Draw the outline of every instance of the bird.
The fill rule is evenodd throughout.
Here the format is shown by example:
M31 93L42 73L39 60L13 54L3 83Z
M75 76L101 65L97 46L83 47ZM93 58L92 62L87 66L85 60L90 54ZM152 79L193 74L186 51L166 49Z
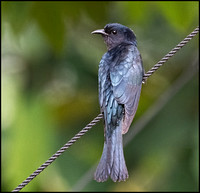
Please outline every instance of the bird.
M119 23L108 23L104 28L93 31L92 34L101 34L107 47L107 52L103 55L99 64L98 77L99 100L100 110L103 115L104 125L104 143L103 152L101 158L94 175L94 180L101 182L107 181L109 177L115 182L126 181L129 176L124 156L123 147L123 134L127 133L137 110L140 96L144 71L142 60L139 50L137 48L137 41L133 30Z

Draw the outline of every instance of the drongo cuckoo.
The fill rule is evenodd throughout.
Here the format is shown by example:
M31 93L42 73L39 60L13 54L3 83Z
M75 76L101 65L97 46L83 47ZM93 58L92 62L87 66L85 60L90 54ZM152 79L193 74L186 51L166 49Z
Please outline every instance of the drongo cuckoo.
M103 56L100 62L98 74L99 94L99 100L101 112L103 114L104 122L104 145L101 159L94 175L94 179L99 182L104 182L110 177L114 182L119 181L125 181L128 177L128 173L124 157L122 134L126 134L134 117L138 106L141 90L144 71L141 56L137 48L137 44L136 37L132 30L127 27L117 23L111 23L106 25L103 29L93 31L92 34L101 34L107 46L108 51Z

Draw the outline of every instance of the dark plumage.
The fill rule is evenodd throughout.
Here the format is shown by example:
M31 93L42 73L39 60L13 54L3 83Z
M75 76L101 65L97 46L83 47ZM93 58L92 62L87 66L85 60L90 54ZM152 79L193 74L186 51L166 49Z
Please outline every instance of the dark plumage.
M104 134L105 138L103 151L101 159L95 173L94 177L96 181L101 182L106 181L110 175L112 181L125 181L128 177L128 173L123 152L123 147L122 134L125 134L128 130L135 115L138 106L144 72L141 57L137 47L136 38L132 30L127 27L117 23L106 24L104 29L92 31L93 34L97 33L102 35L107 46L108 50L103 56L100 62L98 79L99 83L99 100L101 111L104 116L104 125L105 123Z

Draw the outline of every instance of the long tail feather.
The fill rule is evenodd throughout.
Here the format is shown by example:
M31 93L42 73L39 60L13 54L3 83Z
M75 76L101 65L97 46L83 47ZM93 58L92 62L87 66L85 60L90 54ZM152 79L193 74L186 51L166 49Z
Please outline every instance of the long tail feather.
M125 162L123 150L123 143L122 136L121 123L120 125L116 127L113 131L112 135L110 137L106 137L104 144L103 152L98 166L95 173L94 178L95 180L99 182L103 182L107 180L110 176L111 178L114 182L119 181L125 181L128 177L128 173L127 168Z

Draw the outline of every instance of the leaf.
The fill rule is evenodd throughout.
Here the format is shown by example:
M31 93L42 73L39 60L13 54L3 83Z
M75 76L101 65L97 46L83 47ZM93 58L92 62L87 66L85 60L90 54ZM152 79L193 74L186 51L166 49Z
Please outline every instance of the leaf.
M123 1L122 3L121 1L116 3L117 7L123 12L121 14L117 14L117 15L119 18L120 19L118 20L123 20L124 23L130 23L130 22L134 24L139 23L146 23L147 20L151 18L150 17L151 15L149 14L148 7L150 3L148 2L142 2L138 1L132 2ZM122 16L122 19L121 18Z
M18 35L24 30L25 26L30 23L30 17L29 12L30 14L30 8L32 4L32 2L2 2L2 21L6 21L10 23L12 28L14 31L16 35Z
M55 2L35 2L32 8L32 15L33 17L36 21L38 25L51 44L53 48L56 52L58 52L62 51L64 43L65 32L65 28L64 19L62 16L62 4ZM33 37L36 38L38 37Z
M195 19L197 22L198 16L198 2L159 2L157 5L162 11L163 16L165 16L166 20L175 28L179 31L183 31L184 32L191 24Z
M109 12L107 8L109 7L109 2L100 2L96 1L98 2L86 2L82 3L82 8L83 6L84 11L86 11L90 18L91 18L96 22L100 24L104 24L104 25L109 21L105 21L108 19L108 14Z

